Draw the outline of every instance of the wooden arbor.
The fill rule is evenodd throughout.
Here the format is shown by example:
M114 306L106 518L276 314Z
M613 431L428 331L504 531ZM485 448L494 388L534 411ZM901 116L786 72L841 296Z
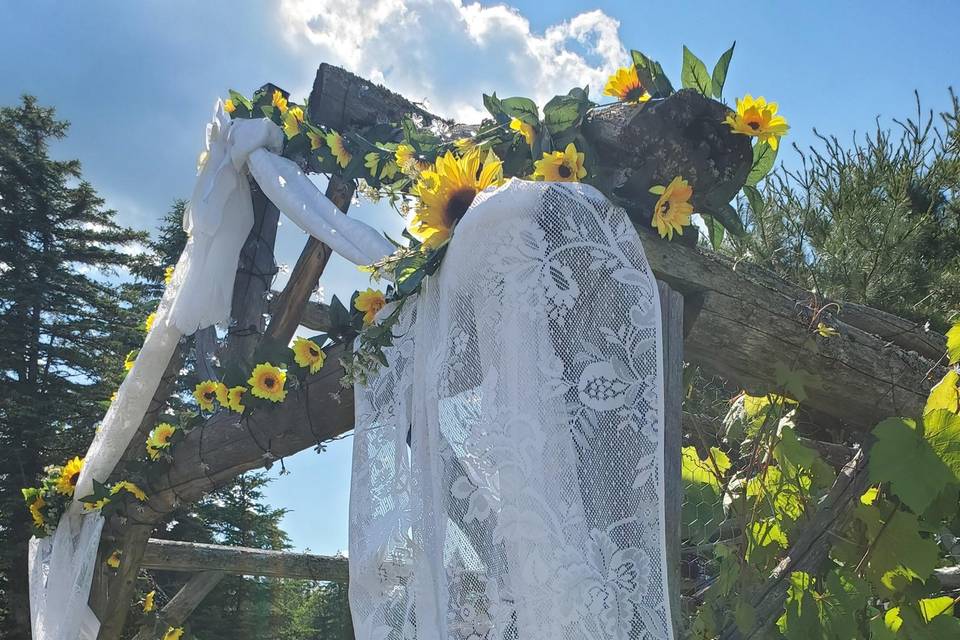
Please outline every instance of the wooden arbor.
M776 362L788 354L800 369L819 372L823 383L809 392L806 432L824 441L823 433L864 432L885 416L919 411L932 381L943 376L935 361L943 353L944 338L876 310L842 303L832 322L842 333L816 352L803 349L817 300L764 270L735 264L721 256L693 247L659 241L643 228L641 234L647 255L661 286L670 341L668 376L675 374L684 358L719 373L748 390L765 391L774 386ZM149 535L176 505L195 500L247 470L259 468L352 429L353 395L339 387L341 346L328 353L330 363L280 406L251 416L248 429L238 430L231 414L216 414L177 445L169 471L146 490L151 497L136 520L114 517L105 526L100 548L101 560L119 549L124 560L116 573L98 561L90 602L101 621L100 640L119 639L140 570L172 558L169 545L165 557ZM734 196L750 167L749 143L712 124L722 121L723 106L690 92L681 92L661 103L638 111L622 105L591 114L583 132L607 163L597 173L610 192L616 184L656 179L660 183L681 172L692 179L696 192ZM313 238L307 241L286 288L270 302L266 298L278 213L262 194L254 192L256 223L242 253L234 290L233 317L237 319L225 345L218 347L209 332L197 336L198 363L215 351L221 362L249 368L255 348L265 339L287 343L299 323L323 331L326 309L308 302L331 251ZM399 96L335 67L321 64L309 102L311 119L341 131L414 113L426 122L456 128ZM758 625L770 618L771 607L781 605L786 575L813 563L823 548L822 538L843 519L846 505L864 481L862 455L848 461L833 490L760 594L746 594L757 608ZM167 619L181 622L194 602L227 571L281 576L264 572L276 559L255 564L250 554L238 552L244 563L224 565L223 554L195 552L181 568L212 572L192 579ZM178 352L125 459L132 459L163 408L184 355ZM682 427L698 418L680 414L680 392L669 393L674 424L668 459L677 462ZM345 213L353 193L353 186L333 177L326 193ZM626 207L649 208L644 195L625 189L615 193ZM680 488L670 493L671 512L678 513ZM312 578L331 579L321 572L308 574Z

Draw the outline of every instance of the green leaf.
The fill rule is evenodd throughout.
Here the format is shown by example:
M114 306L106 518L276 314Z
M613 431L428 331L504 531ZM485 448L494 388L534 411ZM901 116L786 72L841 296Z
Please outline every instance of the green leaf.
M877 439L870 452L869 461L870 482L889 482L894 493L909 507L917 513L922 513L953 478L953 474L918 430L914 421L901 418L890 418L878 424L872 433Z
M924 429L924 437L938 457L949 469L956 481L960 481L960 415L944 409L936 409L925 415L923 419Z
M755 186L772 170L777 156L778 151L769 146L768 143L756 143L753 148L753 158L752 167L747 177L746 182L746 186Z
M683 56L681 80L683 88L691 88L696 90L706 96L710 96L712 91L712 81L710 76L704 63L684 45L683 48Z
M744 600L740 598L735 605L733 614L735 623L737 627L742 633L746 633L753 629L756 622L756 611L754 607Z
M721 98L727 75L728 70L736 44L735 41L732 46L720 56L713 70L711 83L712 93L715 98Z
M491 95L483 94L483 102L484 106L498 124L502 125L509 123L510 119L504 111L500 100L495 92Z
M854 512L858 520L865 526L868 539L872 542L872 549L866 561L865 575L880 592L887 595L902 591L912 580L925 581L930 577L938 561L938 546L935 541L921 536L917 516L900 509L894 510L891 516L891 507L887 501L877 505L857 505Z
M723 205L711 207L708 213L728 231L735 236L739 237L743 237L746 233L742 220L734 207L728 203L724 203Z
M945 410L956 413L960 407L960 389L957 388L960 383L960 377L955 370L951 369L945 375L940 382L935 385L931 390L924 409L924 415L939 409Z
M707 228L711 245L714 250L719 251L722 245L724 237L724 227L714 216L708 215L701 215L702 218Z
M511 118L516 118L532 126L538 126L540 121L539 112L536 104L531 99L522 97L512 97L501 100L500 105L504 113Z
M565 95L558 95L551 99L544 107L544 124L551 135L556 138L579 124L583 116L592 104L589 100L584 89L574 88ZM557 146L562 143L556 142Z
M646 88L653 98L666 98L674 92L673 87L659 63L649 58L639 51L634 50L630 52L632 58L642 85Z
M775 363L775 377L777 386L783 389L787 395L793 398L799 402L802 402L807 399L807 389L819 389L822 385L822 380L819 375L810 373L803 369L791 369L781 362Z
M742 190L746 196L752 214L754 219L758 218L762 210L765 209L764 199L761 193L755 186L749 185L745 185Z
M950 365L960 363L960 322L952 326L948 331L946 335L947 339L947 354Z
M725 518L722 506L722 494L721 481L732 465L728 457L722 450L713 447L706 459L701 460L695 447L689 446L682 449L681 472L684 495L681 517L682 534L685 539L704 542L714 533Z

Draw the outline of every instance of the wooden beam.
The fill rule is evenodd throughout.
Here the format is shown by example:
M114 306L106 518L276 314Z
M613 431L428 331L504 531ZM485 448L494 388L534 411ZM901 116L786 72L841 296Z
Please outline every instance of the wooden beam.
M335 557L285 551L265 550L252 548L174 541L159 539L149 539L141 564L141 568L168 571L190 572L201 571L215 571L233 575L245 575L281 578L339 582L346 584L348 580L348 560L344 557Z
M170 627L180 627L213 589L218 585L226 573L217 571L204 571L194 574L161 610L154 624L143 625L133 640L153 640L164 635L165 631Z
M681 581L680 568L681 516L683 489L681 480L682 442L682 401L684 394L683 371L683 298L665 283L658 281L663 339L664 416L663 453L664 457L665 515L664 527L666 547L668 587L675 637L681 637L682 621L680 597Z

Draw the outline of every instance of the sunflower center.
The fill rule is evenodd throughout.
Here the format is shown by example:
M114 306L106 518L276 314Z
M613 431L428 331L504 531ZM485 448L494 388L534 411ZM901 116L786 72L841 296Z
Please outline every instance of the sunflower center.
M79 477L79 473L75 473L70 476L69 480L69 484L73 486L77 484Z
M558 175L562 178L567 178L571 176L572 172L570 168L565 164L561 164L558 169Z
M216 397L216 393L213 391L209 391L203 394L206 400L211 401Z
M665 216L669 213L671 207L671 203L668 199L662 203L661 208L661 214Z
M760 122L756 121L751 121L747 123L750 128L755 131L759 130L761 125L760 126Z
M445 213L447 222L451 225L462 218L469 208L476 195L476 190L469 188L462 188L451 195L448 201Z
M315 349L311 347L310 349L309 347L309 352L311 356L316 357L319 355L319 352Z
M643 94L643 88L638 85L632 87L627 90L624 96L625 101L630 102L638 102Z
M264 384L267 388L271 388L275 385L275 381L272 377L268 377L263 380Z

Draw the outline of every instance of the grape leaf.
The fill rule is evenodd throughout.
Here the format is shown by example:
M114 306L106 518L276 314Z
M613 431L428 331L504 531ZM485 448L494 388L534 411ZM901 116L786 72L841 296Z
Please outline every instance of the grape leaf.
M938 545L934 541L920 536L918 518L912 514L901 509L894 510L891 516L891 505L885 501L875 505L857 505L854 512L857 518L865 527L868 538L874 543L867 559L864 574L881 594L888 595L902 590L913 580L923 581L930 577L938 561Z
M889 482L894 493L908 506L917 513L922 513L953 478L953 474L930 445L918 431L913 421L901 418L889 418L878 425L873 432L877 439L869 454L869 476L872 483Z
M955 370L951 369L946 374L943 379L932 388L928 397L924 410L924 415L938 409L943 409L957 414L960 405L960 389L958 389L958 383L960 383L960 377Z
M955 364L960 362L960 323L958 323L953 325L946 335L947 339L947 355L950 364Z
M960 481L960 415L945 409L935 409L923 417L924 428L924 437L941 461L949 468L955 480Z

